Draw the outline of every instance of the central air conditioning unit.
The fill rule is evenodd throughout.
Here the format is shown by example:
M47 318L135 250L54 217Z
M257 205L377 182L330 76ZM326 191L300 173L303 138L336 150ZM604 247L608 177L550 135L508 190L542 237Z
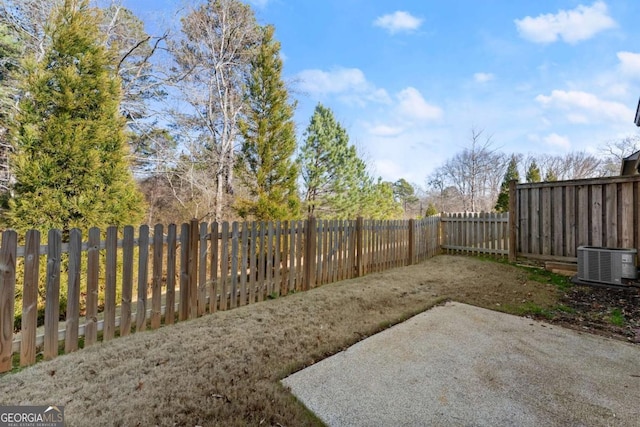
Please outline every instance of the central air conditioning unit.
M623 279L634 280L638 279L638 271L636 265L637 249L630 249L608 248L588 246L578 246L578 272L577 279L584 281L615 285L624 285Z

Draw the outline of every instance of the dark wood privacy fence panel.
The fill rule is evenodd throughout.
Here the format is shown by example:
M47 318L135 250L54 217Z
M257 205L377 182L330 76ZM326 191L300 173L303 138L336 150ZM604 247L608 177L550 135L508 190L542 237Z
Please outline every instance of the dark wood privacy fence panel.
M577 247L582 245L640 249L640 176L619 177L531 184L518 184L515 188L516 212L515 226L517 254L526 257L537 257L575 260L577 255Z

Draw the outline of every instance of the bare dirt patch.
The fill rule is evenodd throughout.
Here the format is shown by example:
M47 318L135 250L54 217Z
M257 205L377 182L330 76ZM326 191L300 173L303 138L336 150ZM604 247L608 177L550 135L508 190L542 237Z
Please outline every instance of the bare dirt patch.
M560 308L554 311L550 320L555 323L568 327L634 343L640 343L640 289L636 287L618 288L610 288L583 286L575 286L565 292L560 301Z
M64 404L68 425L208 425L232 426L239 425L305 426L322 425L279 384L280 378L341 350L362 339L446 300L453 300L514 313L553 317L566 293L545 273L472 257L438 256L421 264L324 286L310 291L207 316L151 332L139 333L41 363L20 372L0 377L0 404Z

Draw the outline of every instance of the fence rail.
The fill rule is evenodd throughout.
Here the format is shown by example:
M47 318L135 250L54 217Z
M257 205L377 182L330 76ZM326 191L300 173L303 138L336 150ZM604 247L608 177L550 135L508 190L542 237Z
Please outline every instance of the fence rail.
M80 230L70 230L68 242L62 242L62 233L58 230L49 231L44 245L39 231L29 231L21 238L11 230L3 231L0 250L0 373L13 369L14 354L19 353L19 366L33 365L40 353L45 360L96 343L100 337L105 341L149 328L153 329L220 310L225 310L333 282L421 261L439 252L439 217L407 221L342 220L328 221L322 220L208 224L195 221L177 226L140 226L137 231L131 226L101 230L92 227L84 241Z
M505 256L509 254L509 213L483 213L446 213L441 215L442 249L449 253L484 254Z

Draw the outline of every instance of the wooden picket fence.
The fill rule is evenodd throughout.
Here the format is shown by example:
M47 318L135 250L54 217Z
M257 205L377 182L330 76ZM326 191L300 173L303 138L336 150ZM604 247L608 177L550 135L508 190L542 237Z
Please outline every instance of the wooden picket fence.
M439 217L418 220L399 221L353 220L320 220L209 224L194 222L177 225L140 226L136 234L134 227L90 229L85 242L80 230L71 230L65 242L60 230L50 230L43 245L41 234L33 229L21 237L13 230L3 231L0 249L0 373L12 370L19 353L19 366L29 366L41 358L46 360L88 346L149 328L153 329L220 310L225 310L333 282L422 261L439 253ZM15 323L14 303L20 292L22 296L21 320ZM44 322L38 322L38 302L44 305ZM66 299L66 306L59 303Z
M481 254L505 256L509 255L509 213L490 213L486 212L476 213L466 213L447 213L441 215L441 225L442 241L441 248L448 253L460 253L477 255Z

